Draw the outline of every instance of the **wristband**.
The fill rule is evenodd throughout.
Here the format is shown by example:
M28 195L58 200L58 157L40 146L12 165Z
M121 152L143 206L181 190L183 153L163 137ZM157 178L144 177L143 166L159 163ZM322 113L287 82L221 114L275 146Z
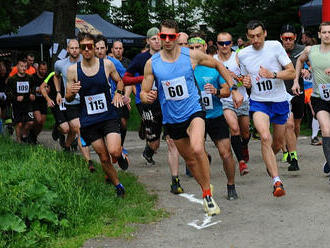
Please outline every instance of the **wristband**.
M273 72L273 79L276 79L277 77L277 73L275 72Z
M237 85L233 85L230 89L230 91L237 90L238 89Z
M124 90L118 90L118 88L115 92L120 94L123 95L124 95Z

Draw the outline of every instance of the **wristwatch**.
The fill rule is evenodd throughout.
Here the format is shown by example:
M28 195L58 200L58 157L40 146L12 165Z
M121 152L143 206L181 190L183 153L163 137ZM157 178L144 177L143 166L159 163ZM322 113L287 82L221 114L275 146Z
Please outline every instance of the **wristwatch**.
M273 79L276 79L277 77L277 73L275 72L273 72Z
M238 89L237 85L233 85L230 89L230 91L237 90Z
M124 90L118 90L118 88L115 92L120 94L123 95L124 95Z
M215 96L219 96L220 94L220 89L217 89Z

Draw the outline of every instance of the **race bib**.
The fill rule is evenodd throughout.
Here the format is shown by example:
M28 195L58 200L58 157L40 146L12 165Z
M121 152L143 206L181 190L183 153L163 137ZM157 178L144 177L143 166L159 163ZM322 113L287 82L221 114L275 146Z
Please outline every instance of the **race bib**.
M269 94L269 92L273 90L275 84L274 79L266 78L258 78L257 76L256 80L256 84L258 92L261 93Z
M213 103L212 94L208 93L205 91L201 91L201 93L202 101L204 105L206 110L214 109L213 108Z
M170 80L162 81L161 81L166 100L182 100L189 97L189 95L186 81L184 76L176 78Z
M17 93L22 94L30 93L29 92L29 82L27 81L23 81L21 82L17 82Z
M65 103L65 98L62 98L61 104L59 106L60 111L65 111L66 110Z
M326 101L330 101L330 83L326 84L320 84L318 85L319 89L320 96L322 100Z
M104 93L100 93L100 94L88 96L85 96L85 102L87 110L87 113L88 115L92 115L102 113L108 111L106 101L105 95Z

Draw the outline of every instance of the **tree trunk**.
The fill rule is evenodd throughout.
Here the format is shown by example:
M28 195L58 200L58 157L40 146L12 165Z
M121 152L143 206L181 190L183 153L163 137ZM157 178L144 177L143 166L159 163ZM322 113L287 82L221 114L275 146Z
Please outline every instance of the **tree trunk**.
M53 28L53 43L58 43L59 45L57 52L52 57L52 66L55 62L58 58L57 56L62 49L66 49L66 40L75 37L75 20L77 9L77 0L57 0L54 7Z

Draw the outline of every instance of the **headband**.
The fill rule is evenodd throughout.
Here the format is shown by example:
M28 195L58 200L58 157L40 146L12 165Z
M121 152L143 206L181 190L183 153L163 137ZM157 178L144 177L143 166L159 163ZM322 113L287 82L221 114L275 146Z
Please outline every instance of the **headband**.
M206 44L205 40L201 39L203 38L197 37L195 37L188 40L188 42L189 45L195 44L199 44L204 45Z

